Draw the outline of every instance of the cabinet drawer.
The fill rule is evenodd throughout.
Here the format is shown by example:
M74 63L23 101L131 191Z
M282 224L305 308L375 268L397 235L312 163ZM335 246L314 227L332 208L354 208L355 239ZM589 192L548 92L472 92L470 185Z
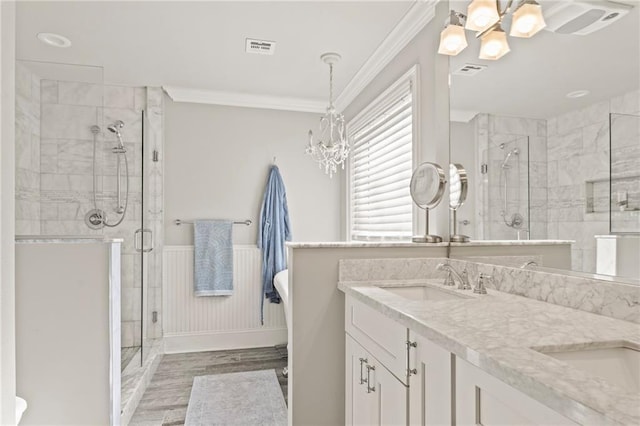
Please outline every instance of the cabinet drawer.
M351 336L386 367L390 372L406 385L407 381L407 349L408 329L400 324L388 318L366 305L348 296L345 305L346 309L345 316L345 330Z
M565 426L577 424L537 401L485 372L463 360L456 358L456 416L458 425L483 425L487 426L500 425L520 425L524 426L543 425L560 425Z

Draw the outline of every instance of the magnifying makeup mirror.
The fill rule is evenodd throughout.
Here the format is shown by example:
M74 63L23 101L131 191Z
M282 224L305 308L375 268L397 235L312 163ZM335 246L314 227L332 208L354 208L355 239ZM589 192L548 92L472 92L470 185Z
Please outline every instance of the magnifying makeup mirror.
M441 201L444 194L446 182L446 177L442 168L436 163L426 162L419 165L413 172L410 184L410 191L412 199L417 206L425 210L425 235L421 236L413 236L412 242L431 243L437 243L442 242L442 237L429 234L429 210L435 208Z
M450 177L449 182L450 196L449 205L451 212L452 234L450 237L450 242L467 242L470 240L468 236L459 234L457 230L458 225L457 218L457 209L462 206L466 199L468 190L468 182L467 173L461 164L455 163L451 163L449 166Z

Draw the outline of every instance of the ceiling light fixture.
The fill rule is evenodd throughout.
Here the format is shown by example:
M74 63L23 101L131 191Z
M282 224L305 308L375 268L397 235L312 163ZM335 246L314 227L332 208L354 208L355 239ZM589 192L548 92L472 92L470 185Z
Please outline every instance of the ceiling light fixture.
M501 19L496 0L473 0L469 6L468 5L467 14L468 18L466 22L465 28L474 31L484 31L493 25Z
M321 60L329 65L329 103L326 114L320 118L320 139L315 143L313 139L313 133L310 129L308 133L309 138L305 152L318 162L319 167L323 169L331 178L337 171L338 165L343 169L350 150L350 145L346 134L344 116L336 111L333 101L333 65L341 59L340 55L336 53L326 53L321 56Z
M577 90L567 93L566 96L567 98L571 98L571 99L583 97L591 93L590 92L589 90Z
M481 45L479 57L480 59L491 60L496 60L507 54L510 50L508 43L506 34L498 23L495 28L485 34L481 39Z
M468 46L464 29L464 22L465 18L463 14L456 12L452 10L446 28L441 32L440 43L438 53L453 56L457 55L461 51Z
M510 35L514 37L529 38L536 34L546 26L542 12L541 6L534 0L523 0L518 6L513 13L513 17L511 26Z
M452 10L450 15L441 34L438 53L453 56L461 52L467 45L464 29L478 31L476 37L482 40L479 59L497 60L510 51L506 34L502 28L503 19L511 10L514 0L508 0L504 9L500 11L500 0L473 0L468 6L467 15ZM546 26L541 7L535 0L520 0L512 15L510 31L510 36L525 38L530 38Z
M46 44L54 47L63 48L67 48L71 46L71 41L66 37L58 34L52 33L47 33L43 32L37 34L37 38L42 42Z

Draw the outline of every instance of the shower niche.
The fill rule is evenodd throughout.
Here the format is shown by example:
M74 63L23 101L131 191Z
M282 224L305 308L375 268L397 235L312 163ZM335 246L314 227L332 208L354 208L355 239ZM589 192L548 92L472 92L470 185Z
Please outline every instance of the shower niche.
M132 87L103 84L103 69L98 67L18 60L16 67L16 235L64 236L102 236L122 239L121 272L121 323L122 371L131 363L142 365L154 338L161 337L161 329L157 319L160 308L162 234L162 163L153 161L153 151L160 151L162 143L162 94L159 88Z

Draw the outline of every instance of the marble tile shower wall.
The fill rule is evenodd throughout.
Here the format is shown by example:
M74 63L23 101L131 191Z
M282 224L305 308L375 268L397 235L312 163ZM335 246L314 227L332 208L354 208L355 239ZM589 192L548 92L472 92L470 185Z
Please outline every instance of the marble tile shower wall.
M40 225L40 106L40 78L34 74L25 66L18 62L16 66L16 127L15 132L16 144L15 151L16 157L15 161L16 173L16 235L37 235L41 234Z
M640 232L640 92L635 92L635 106L633 100L633 93L629 95L626 103L623 97L612 104L612 112L610 124L611 150L611 179L612 207L611 232ZM627 202L627 206L620 208L616 203L620 194Z
M547 123L548 135L548 237L554 239L567 239L576 241L572 248L572 269L595 273L596 257L596 242L594 235L609 234L609 145L610 141L609 128L609 113L640 114L640 91L636 91L549 119ZM637 139L614 150L611 157L622 173L628 174L638 170L640 150ZM637 223L639 216L634 212L624 212L621 217ZM588 202L587 182L593 182L593 199ZM636 156L636 160L630 160L632 155ZM637 178L634 185L638 185Z
M505 159L508 151L517 147L520 151L518 157L520 168L514 167L517 162L511 159L510 168L505 171L509 174L508 196L509 202L507 208L509 213L517 212L530 221L529 228L525 222L520 231L520 238L527 239L527 230L531 239L545 239L547 234L546 215L547 188L546 181L547 168L546 163L547 137L545 120L500 116L489 114L479 114L474 120L478 140L479 158L488 165L488 173L483 175L476 205L483 206L478 213L482 226L478 228L482 230L481 239L518 239L518 229L506 225L500 213L503 209L503 183L500 179L501 165ZM529 166L528 174L526 165L528 160ZM501 149L500 144L504 144L505 148Z
M135 250L133 238L135 230L139 228L142 211L142 158L144 154L146 225L154 231L155 248L147 257L148 290L145 295L145 313L147 317L146 338L161 338L161 284L163 232L162 222L163 188L163 160L152 161L154 151L163 152L163 96L160 88L124 87L49 80L41 80L20 63L17 68L16 175L16 224L18 234L69 235L103 234L108 236L124 238L122 257L122 347L139 346L142 340L141 324L142 298L140 277L142 273L139 255ZM84 216L93 206L93 136L89 128L96 123L103 130L98 136L97 152L98 176L97 183L98 207L107 210L111 221L115 220L116 176L115 158L110 149L116 144L116 137L105 129L116 120L122 120L126 124L122 132L129 162L130 176L129 207L124 221L118 227L92 231L84 224ZM145 134L145 153L141 149L143 125L141 111L146 109ZM153 312L157 312L157 322L152 322Z

